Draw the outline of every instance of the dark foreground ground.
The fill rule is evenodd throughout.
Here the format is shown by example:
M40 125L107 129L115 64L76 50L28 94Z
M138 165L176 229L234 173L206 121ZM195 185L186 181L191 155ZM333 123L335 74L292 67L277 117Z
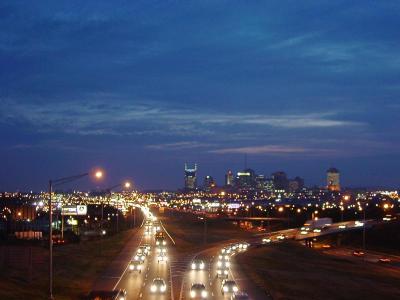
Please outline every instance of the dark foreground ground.
M257 284L270 292L274 299L343 299L347 300L362 299L400 299L400 267L396 268L359 261L351 261L326 255L313 249L306 248L294 242L289 242L258 248L254 248L236 257L244 272L254 280Z
M133 234L133 230L127 230L112 236L104 238L103 241L98 240L82 242L78 244L72 244L56 247L54 247L54 294L56 299L78 299L89 292L93 282L112 260L121 250L127 241ZM20 264L0 268L0 299L14 300L31 299L47 299L48 283L48 251L44 248L37 248L34 252L35 256L33 260L37 261L32 270L32 277L28 276L28 270L24 265Z

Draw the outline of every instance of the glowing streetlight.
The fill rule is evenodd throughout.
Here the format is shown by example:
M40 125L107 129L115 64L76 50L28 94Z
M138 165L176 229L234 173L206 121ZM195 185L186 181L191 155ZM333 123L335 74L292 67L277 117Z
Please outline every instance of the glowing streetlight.
M124 183L124 187L127 189L129 189L131 187L131 183L127 181L127 182Z
M72 182L81 178L92 175L92 172L84 173L52 180L51 178L49 181L49 198L48 202L49 212L49 292L49 299L54 299L53 294L53 250L52 227L52 200L53 186L57 186ZM94 176L96 179L100 179L103 177L103 173L100 169L94 172Z
M97 170L94 175L95 175L96 180L97 179L99 179L103 178L103 171L99 170Z

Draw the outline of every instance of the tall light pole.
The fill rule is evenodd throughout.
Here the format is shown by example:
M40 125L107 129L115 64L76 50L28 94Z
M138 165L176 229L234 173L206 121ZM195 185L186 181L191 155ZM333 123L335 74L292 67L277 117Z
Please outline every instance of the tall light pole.
M84 173L72 176L56 179L55 180L49 179L49 198L48 202L49 214L49 292L49 298L50 300L54 299L53 294L53 251L52 228L52 214L53 216L52 209L52 197L53 187L65 184L79 179L90 175L89 171L88 173ZM94 172L94 178L99 179L103 177L103 173L100 169Z
M366 215L367 201L365 201L363 212L363 250L365 254L366 246Z
M132 185L131 182L127 181L124 181L124 182L117 184L106 189L109 193L109 198L111 198L111 190L112 190L118 187L122 187L127 190L131 188ZM118 227L119 220L118 207L119 197L118 195L117 204L117 233L119 228ZM102 226L103 220L103 216L102 214L101 226Z

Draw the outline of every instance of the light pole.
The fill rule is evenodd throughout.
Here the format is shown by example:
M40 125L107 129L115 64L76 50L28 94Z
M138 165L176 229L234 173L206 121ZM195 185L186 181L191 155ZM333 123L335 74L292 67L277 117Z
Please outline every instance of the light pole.
M90 173L84 173L76 175L57 179L54 180L49 179L49 198L48 202L49 214L49 299L54 299L53 294L53 251L52 228L52 197L53 187L65 184L79 179L90 175ZM103 171L97 170L94 174L95 178L99 179L103 177Z
M131 182L127 181L120 183L110 187L105 190L108 191L109 195L109 200L111 197L111 190L112 190L118 187L122 187L125 189L130 189L132 185ZM119 217L118 210L119 196L118 194L117 203L117 233L119 230ZM103 219L103 213L102 216L101 223L102 225Z
M363 212L363 250L365 254L366 246L366 215L367 201L365 201Z

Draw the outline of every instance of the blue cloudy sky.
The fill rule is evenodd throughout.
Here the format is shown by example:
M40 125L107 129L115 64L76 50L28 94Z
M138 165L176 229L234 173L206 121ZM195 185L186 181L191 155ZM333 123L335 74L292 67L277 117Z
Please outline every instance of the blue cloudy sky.
M324 184L325 169L332 166L339 168L345 186L399 186L400 178L399 140L400 86L400 3L395 1L179 1L0 1L0 190L37 190L45 188L47 178L79 173L97 165L106 168L108 176L106 184L113 184L130 177L140 189L182 187L183 162L198 162L201 176L212 174L220 184L227 168L236 171L243 168L246 153L249 165L259 173L269 174L277 170L285 170L291 178L300 174L308 184ZM78 187L90 188L90 183L83 181Z

